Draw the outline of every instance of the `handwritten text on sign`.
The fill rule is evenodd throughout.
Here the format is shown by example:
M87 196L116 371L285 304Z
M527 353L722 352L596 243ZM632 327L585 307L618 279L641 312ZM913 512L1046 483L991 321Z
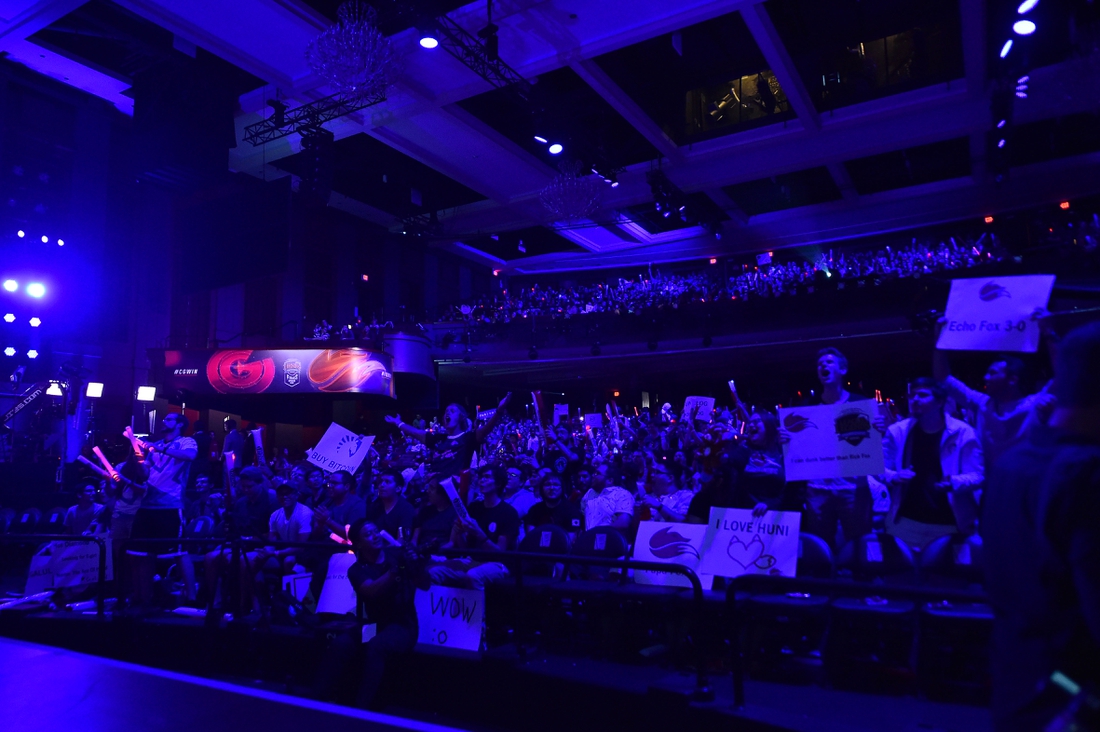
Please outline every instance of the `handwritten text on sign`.
M698 574L707 526L699 524L673 523L650 521L640 521L633 556L638 560L677 564L693 569ZM686 576L670 572L635 570L635 581L640 584L690 587L690 582ZM703 590L711 590L714 576L703 574L700 578Z
M419 628L418 641L423 644L475 651L479 650L484 613L485 594L483 590L472 590L433 586L428 590L417 590L415 602Z
M332 422L316 446L308 454L308 461L326 471L331 472L344 470L354 474L366 457L374 438L373 436L365 437L354 433Z
M948 350L984 350L1026 352L1037 352L1040 334L1038 322L1031 318L1036 308L1046 308L1055 280L1053 275L1020 276L953 280L945 312L945 323L937 344L938 348Z
M840 404L792 408L779 410L780 425L790 434L790 441L782 447L787 481L863 476L882 474L884 467L881 433L873 426L879 411L877 403L867 400Z
M800 516L798 512L769 511L759 518L753 516L751 509L734 509L712 508L704 542L699 571L717 576L734 577L744 574L776 574L794 577L797 568Z

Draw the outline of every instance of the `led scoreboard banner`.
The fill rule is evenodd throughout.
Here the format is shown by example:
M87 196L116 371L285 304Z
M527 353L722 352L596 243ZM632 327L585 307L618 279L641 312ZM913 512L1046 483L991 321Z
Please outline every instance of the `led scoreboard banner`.
M233 349L194 351L165 351L164 385L168 388L189 390L195 394L210 393L250 395L257 394L327 393L331 394L348 393L372 394L394 398L393 359L388 353L360 348L330 348L326 349Z

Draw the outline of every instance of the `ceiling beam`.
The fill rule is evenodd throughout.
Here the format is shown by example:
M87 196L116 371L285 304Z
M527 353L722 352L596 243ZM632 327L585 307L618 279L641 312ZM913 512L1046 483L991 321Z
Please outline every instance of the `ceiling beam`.
M30 0L10 18L0 18L0 53L10 50L11 45L17 44L85 4L86 0ZM19 4L12 2L4 10L15 10Z
M784 45L763 3L743 9L741 15L797 116L807 131L819 130L821 124L811 96L803 83L793 60Z
M981 96L985 94L987 83L987 41L986 0L959 0L961 35L964 40L962 51L965 75L967 87L972 96Z

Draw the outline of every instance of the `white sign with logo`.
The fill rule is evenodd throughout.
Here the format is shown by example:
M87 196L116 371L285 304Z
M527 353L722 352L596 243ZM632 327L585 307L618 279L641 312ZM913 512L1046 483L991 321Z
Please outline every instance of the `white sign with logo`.
M870 399L839 404L778 409L779 423L790 435L790 441L782 446L786 480L794 481L874 475L884 473L882 434L873 426L878 414L878 404Z
M711 590L713 582L713 574L698 574L707 527L702 524L672 523L650 521L641 521L638 525L637 539L634 548L633 558L637 560L677 564L696 570L704 590ZM634 570L635 581L640 584L686 587L690 587L691 583L684 575L668 572Z
M356 604L356 593L347 577L348 570L355 562L355 556L350 553L335 553L329 559L326 576L316 610L319 613L332 613L341 615L355 612Z
M696 419L710 422L716 400L712 397L690 396L685 399L683 414L683 419L687 420L691 418L693 410L698 408L694 418Z
M553 424L557 425L562 422L568 422L569 416L569 409L568 405L562 404L554 404L553 409Z
M93 542L56 541L49 544L38 554L32 558L26 586L25 594L34 594L53 588L70 588L97 583L100 551L99 545ZM105 580L113 580L113 560L110 539L105 539L106 564Z
M1046 308L1055 282L1055 275L1018 276L953 280L945 312L946 321L937 344L938 348L948 350L967 350L1029 352L1037 352L1040 336L1038 322L1031 318L1036 308Z
M478 652L481 643L485 598L484 590L468 590L434 585L427 590L417 590L415 602L419 628L419 643Z
M308 454L308 461L328 472L345 471L354 474L358 469L368 453L374 437L358 435L332 422L316 446Z
M801 516L799 512L768 511L760 518L753 517L751 509L712 508L704 539L700 571L722 577L734 577L746 574L773 574L792 577L796 575Z

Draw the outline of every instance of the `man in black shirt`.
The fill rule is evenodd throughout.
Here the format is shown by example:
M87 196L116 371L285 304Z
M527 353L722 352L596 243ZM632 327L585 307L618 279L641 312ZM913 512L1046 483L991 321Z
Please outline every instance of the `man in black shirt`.
M366 511L366 519L396 539L404 539L406 535L411 538L412 526L416 513L412 505L400 494L406 482L403 477L397 470L387 469L380 472L377 490L378 497Z
M416 588L427 589L429 584L418 557L407 548L387 547L378 526L362 518L353 524L349 533L352 538L356 561L347 571L347 576L358 597L361 620L365 623L335 641L318 675L316 686L319 697L331 698L338 679L349 662L361 657L362 673L354 702L361 708L375 708L376 696L383 679L387 663L396 654L411 652L417 641L418 627L414 600Z
M479 470L478 486L485 499L469 505L469 515L466 519L458 518L453 525L450 546L501 552L512 551L515 546L521 521L516 510L500 498L500 492L507 480L502 468L485 466ZM481 590L486 585L508 576L508 569L501 562L489 562L454 560L430 568L429 573L434 583L455 587Z
M973 531L976 522L977 508L975 493L981 487L984 477L981 447L974 429L968 425L945 415L946 389L933 379L921 378L910 384L910 417L891 426L883 440L885 479L891 494L891 506L886 519L886 531L918 550L943 534Z
M450 404L444 411L442 423L444 430L442 434L432 433L403 422L399 416L385 416L386 421L396 426L401 433L419 440L429 446L429 471L440 474L440 480L455 476L470 468L474 452L505 416L507 406L511 396L510 391L499 404L493 416L477 429L472 429L471 422L464 407L455 403Z
M544 477L539 488L542 500L531 507L526 516L524 522L529 531L537 527L549 524L555 525L566 531L572 541L582 529L582 515L577 505L563 498L562 481L557 475L551 474Z

